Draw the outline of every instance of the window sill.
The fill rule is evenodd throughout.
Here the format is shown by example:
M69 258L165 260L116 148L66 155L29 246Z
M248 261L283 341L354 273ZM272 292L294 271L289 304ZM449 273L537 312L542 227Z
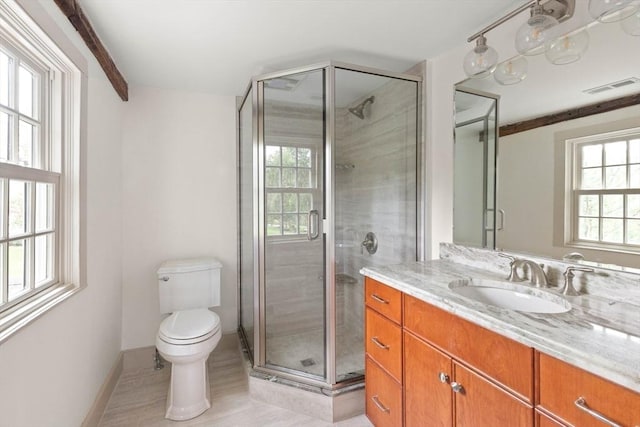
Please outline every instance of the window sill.
M567 242L565 246L578 249L585 249L597 251L610 252L626 254L633 255L640 255L640 249L636 249L628 247L613 245L609 245L599 244L584 242Z
M0 345L12 335L56 306L83 288L82 286L71 284L60 284L52 286L12 308L0 314Z

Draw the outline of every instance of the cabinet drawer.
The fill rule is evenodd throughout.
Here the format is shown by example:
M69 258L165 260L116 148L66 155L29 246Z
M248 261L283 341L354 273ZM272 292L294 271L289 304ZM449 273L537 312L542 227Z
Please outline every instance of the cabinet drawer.
M365 386L366 404L366 414L370 421L377 427L398 426L402 426L402 390L400 385L390 376L386 373L367 355L365 358L365 374L366 382Z
M461 391L454 393L455 399L455 426L498 426L521 427L533 427L534 420L533 407L526 404L484 378L464 367L454 362L454 380L462 387Z
M604 425L593 416L578 407L575 402L582 396L585 406L622 426L635 426L640 425L640 394L634 392L583 370L542 353L537 353L539 380L539 406L543 408L568 423L577 426L600 426Z
M474 324L410 296L404 295L404 325L406 329L421 337L447 353L473 367L496 381L528 402L533 402L533 349Z
M401 324L402 316L402 293L397 290L368 277L365 277L365 304L398 324Z
M365 346L367 354L371 357L391 375L398 382L402 383L402 332L401 327L397 325L370 308L366 308L366 341Z

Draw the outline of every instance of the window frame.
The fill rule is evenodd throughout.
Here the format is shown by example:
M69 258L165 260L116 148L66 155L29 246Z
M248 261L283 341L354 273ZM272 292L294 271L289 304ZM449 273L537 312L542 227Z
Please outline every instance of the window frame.
M48 149L41 151L40 165L44 170L7 163L0 164L0 173L6 176L22 178L35 182L56 182L53 218L56 233L54 245L58 257L52 267L56 273L51 282L17 298L0 307L0 344L24 327L86 286L86 264L83 252L85 245L85 174L82 166L85 160L83 146L86 133L86 76L83 72L86 68L86 62L69 41L64 45L75 56L73 61L42 29L16 0L0 0L0 39L5 51L16 53L27 59L23 62L31 69L45 70L45 78L41 81L42 97L40 107L49 107L40 118L42 125L40 137L49 137ZM38 13L38 5L24 4L30 13ZM32 190L35 198L35 183Z
M630 162L628 141L640 139L640 127L631 127L629 128L615 130L566 139L565 144L567 175L568 181L566 187L565 203L568 209L565 244L571 247L627 253L640 254L640 244L626 243L627 220L636 218L627 217L627 195L640 195L640 187L629 187L630 181L629 166L640 164ZM623 140L627 142L627 148L626 163L618 165L606 165L604 161L605 154L603 149L603 163L599 167L604 171L607 166L626 166L626 179L627 187L606 189L605 177L602 173L603 188L597 189L581 189L582 171L582 147L590 145L603 145L613 142L619 142ZM581 195L597 195L599 199L598 217L584 216L586 218L593 218L598 220L598 240L581 239L579 235L580 209L580 199ZM602 221L609 218L620 219L623 224L622 235L623 243L603 241L603 230ZM603 195L621 195L623 199L623 212L622 217L609 217L604 215L602 211L602 199Z
M314 201L318 195L318 147L311 142L278 142L273 142L265 143L265 159L267 146L283 148L296 148L296 154L298 149L302 148L310 150L310 167L299 168L296 155L296 166L282 166L282 153L279 166L268 166L265 161L264 171L265 181L264 189L265 195L265 200L267 200L269 194L281 194L281 207L284 194L289 193L298 195L298 202L300 194L311 194L310 205L313 209ZM298 216L305 214L299 210L299 204L296 212L284 212L283 208L279 213L270 213L265 207L265 236L269 241L276 242L286 242L306 240L308 232L301 233L298 218L298 232L294 234L285 234L283 229L284 215L289 214ZM310 169L310 187L282 187L282 169L295 169L297 174L297 169ZM277 235L269 235L267 231L268 224L267 217L270 215L279 215L281 218L281 233ZM280 171L280 180L281 186L277 187L268 187L266 182L267 168L278 168ZM309 226L307 223L307 230Z

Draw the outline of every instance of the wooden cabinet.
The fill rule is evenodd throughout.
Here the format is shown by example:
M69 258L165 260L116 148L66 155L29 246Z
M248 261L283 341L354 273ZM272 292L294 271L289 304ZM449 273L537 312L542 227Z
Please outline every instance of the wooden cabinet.
M640 394L634 392L583 370L542 353L537 353L536 360L538 367L538 409L553 416L567 424L582 427L607 425L597 420L598 414L620 425L633 427L640 426Z
M375 426L478 427L485 426L534 427L601 427L607 425L593 417L600 415L624 427L640 427L640 394L632 391L533 349L369 278L365 279L366 360L365 364L366 414ZM580 397L583 408L575 404Z
M402 331L401 327L402 311L402 293L396 290L369 278L365 279L365 352L365 378L366 414L375 426L382 427L403 426L402 380Z
M467 322L460 323L461 319L447 316L443 317L444 312L405 295L404 363L405 426L488 426L533 427L533 407L508 391L493 378L489 379L466 366L464 341L478 335L480 328ZM492 365L482 360L485 370L500 374L509 369L522 369L532 382L533 378L531 357L517 358L518 352L508 353L512 357L501 360L500 351L504 348L505 343L495 337L484 337L495 344L494 350L485 354L498 354ZM437 336L442 351L422 338ZM456 347L446 346L449 334L456 343ZM450 348L455 348L456 355L461 359L454 358ZM474 350L469 353L473 359L478 353ZM473 346L473 342L468 342L469 347ZM432 328L440 330L433 333Z

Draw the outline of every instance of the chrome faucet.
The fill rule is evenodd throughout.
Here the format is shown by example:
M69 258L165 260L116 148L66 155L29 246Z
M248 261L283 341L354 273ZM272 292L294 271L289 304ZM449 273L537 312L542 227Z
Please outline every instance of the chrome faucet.
M529 268L530 276L530 280L531 284L537 287L549 287L548 279L543 269L544 265L536 263L535 261L523 259L519 259L521 260L516 260L516 264L523 267L526 266Z
M523 281L524 279L519 277L518 272L518 268L527 266L530 273L530 282L537 287L546 287L549 285L548 280L543 268L544 266L533 261L519 258L503 253L499 253L498 255L512 260L509 264L510 268L510 272L507 280L514 282Z

